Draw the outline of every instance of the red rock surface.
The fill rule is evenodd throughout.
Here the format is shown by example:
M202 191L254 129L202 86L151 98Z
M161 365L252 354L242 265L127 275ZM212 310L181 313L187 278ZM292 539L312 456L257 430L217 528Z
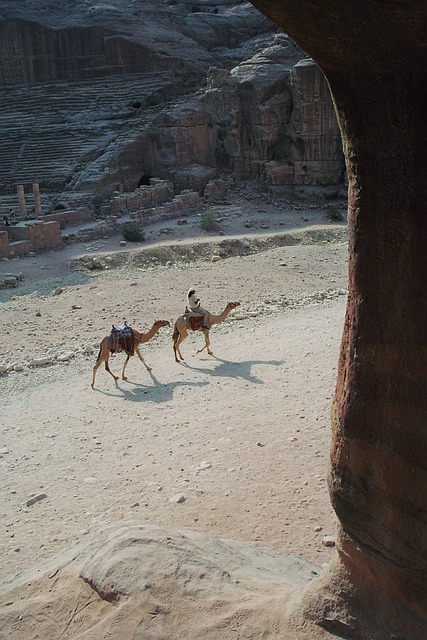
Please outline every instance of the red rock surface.
M427 637L427 539L426 410L427 406L426 323L427 227L426 223L427 137L423 124L427 110L426 8L421 1L376 3L328 1L320 4L305 0L282 2L275 0L256 0L253 4L284 29L323 69L330 85L341 127L349 180L349 299L340 356L338 381L332 415L333 436L330 477L331 498L340 521L338 548L341 561L327 582L326 592L340 595L332 606L338 611L357 611L354 622L344 625L339 619L319 613L332 605L312 592L320 624L345 632L356 638ZM370 610L375 613L375 620L363 614Z

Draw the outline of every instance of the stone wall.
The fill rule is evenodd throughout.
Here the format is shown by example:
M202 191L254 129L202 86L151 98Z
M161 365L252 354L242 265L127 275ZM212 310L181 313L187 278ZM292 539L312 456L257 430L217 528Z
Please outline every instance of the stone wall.
M46 222L55 221L59 222L62 226L66 226L80 224L87 222L91 222L93 219L93 212L87 207L79 207L72 210L59 210L43 215L42 220Z
M189 191L183 191L182 193L174 197L172 201L151 209L142 209L131 213L131 216L142 221L151 222L175 218L186 214L198 209L201 209L204 203L203 199L198 193Z
M138 210L150 209L174 198L174 190L171 182L164 180L160 180L151 178L148 185L144 185L131 192L121 194L113 198L111 202L111 210L112 214L137 211Z
M20 226L11 226L0 232L0 258L23 255L31 251L42 251L59 247L62 243L60 227L60 223L55 221L50 222L36 221Z

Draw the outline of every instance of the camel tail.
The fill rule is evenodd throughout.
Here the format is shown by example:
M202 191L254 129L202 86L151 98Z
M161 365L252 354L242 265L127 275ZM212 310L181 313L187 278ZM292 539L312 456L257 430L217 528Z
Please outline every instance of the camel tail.
M102 345L100 345L99 351L96 362L98 362L100 360L102 349Z

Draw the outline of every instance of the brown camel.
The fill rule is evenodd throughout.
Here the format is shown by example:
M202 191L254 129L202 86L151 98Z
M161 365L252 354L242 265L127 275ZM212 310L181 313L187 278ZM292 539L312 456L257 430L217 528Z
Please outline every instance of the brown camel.
M138 348L140 344L148 342L162 327L170 326L170 322L166 320L156 320L153 324L150 330L146 333L139 332L132 328L133 346L133 352L127 353L127 357L124 363L122 374L122 379L126 381L125 370L130 358L135 352L148 371L152 368L146 363ZM96 372L104 361L106 371L112 375L115 380L118 380L118 376L115 376L110 369L108 364L109 360L110 352L117 353L123 350L123 346L116 340L112 340L110 335L104 338L101 342L98 357L95 365L93 368L93 378L91 386L94 388Z
M218 324L224 321L231 311L241 304L238 302L229 302L221 314L215 315L208 312L207 321L208 329L203 329L201 323L202 315L193 316L196 320L201 320L192 326L189 317L186 313L180 316L175 323L173 335L173 348L176 362L180 363L180 360L184 360L180 351L179 346L187 336L189 330L203 331L205 338L205 346L197 351L198 354L206 348L209 355L213 355L213 353L210 349L209 331L212 325Z

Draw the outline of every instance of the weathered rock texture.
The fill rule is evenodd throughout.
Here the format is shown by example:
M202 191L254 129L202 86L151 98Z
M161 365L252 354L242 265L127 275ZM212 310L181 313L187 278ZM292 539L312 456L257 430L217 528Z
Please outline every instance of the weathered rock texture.
M344 164L339 131L327 84L318 67L302 51L249 3L226 0L214 3L182 1L155 3L145 0L112 0L106 5L90 0L42 5L34 0L13 3L0 1L0 86L3 96L0 106L0 180L2 193L14 193L16 183L39 183L43 192L97 192L110 197L115 191L132 191L151 176L172 181L176 194L186 188L202 193L207 183L225 172L236 177L266 180L270 185L290 187L336 185L343 182Z
M311 59L300 61L301 54L288 39L274 37L275 41L231 70L212 68L208 72L206 89L194 97L165 108L144 127L132 133L109 158L104 155L100 160L109 170L102 176L96 176L98 189L108 192L112 185L123 184L125 190L131 190L143 174L169 179L173 182L175 191L190 189L202 192L208 181L225 172L239 179L256 178L276 186L324 186L337 185L343 182L344 162L340 134L328 87L321 71ZM95 175L93 163L79 175L78 187L87 189Z
M132 524L107 528L95 538L87 540L47 564L14 579L0 592L0 619L2 629L13 628L14 640L26 640L37 637L51 638L70 637L98 640L109 637L122 638L184 638L188 640L230 638L237 633L249 640L257 640L261 637L281 640L284 614L281 610L281 601L311 580L318 572L318 567L310 562L261 545L214 539L205 534L191 531L174 531L148 524Z
M254 4L290 34L316 61L326 74L336 105L342 132L349 182L349 298L340 357L338 381L332 411L333 442L331 452L330 485L331 498L340 522L337 564L317 589L313 584L305 601L305 615L313 615L319 624L353 638L398 638L425 639L427 631L427 445L426 425L427 405L427 290L425 284L427 273L427 130L424 124L427 111L427 11L424 1L374 3L327 1L320 5L309 0L254 0Z

